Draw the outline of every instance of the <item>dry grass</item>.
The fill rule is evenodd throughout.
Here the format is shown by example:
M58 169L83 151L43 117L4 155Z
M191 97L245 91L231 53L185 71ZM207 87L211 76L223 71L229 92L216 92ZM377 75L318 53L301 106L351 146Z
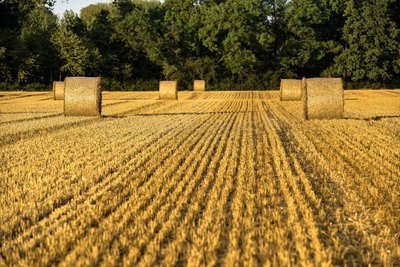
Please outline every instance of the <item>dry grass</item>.
M311 79L307 79L303 82L304 94L303 101L304 111L304 115L305 119L339 119L343 118L344 114L344 95L343 84L342 79L338 78L313 78Z
M302 80L290 79L281 79L280 90L280 100L283 101L299 101L301 100L302 92Z
M193 92L179 92L181 101L156 101L156 93L107 93L103 105L103 117L63 117L61 101L52 101L52 94L0 93L0 121L0 266L50 266L123 265L134 266L183 265L196 266L205 265L328 266L332 265L395 266L400 264L399 228L400 222L400 91L345 91L344 120L303 120L301 101L280 102L277 92L206 92L193 97Z
M101 115L101 109L102 95L100 85L101 78L97 77L66 77L65 80L65 89L64 110L64 114L68 116L97 116Z
M161 100L177 100L178 98L177 86L177 82L175 81L160 81L159 92L160 93L159 98Z

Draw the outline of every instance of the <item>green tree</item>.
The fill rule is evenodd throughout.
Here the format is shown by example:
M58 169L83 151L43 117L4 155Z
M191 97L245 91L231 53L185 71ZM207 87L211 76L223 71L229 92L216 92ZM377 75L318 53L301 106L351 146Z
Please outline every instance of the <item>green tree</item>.
M118 10L116 6L110 3L96 3L98 4L94 4L88 5L88 6L81 9L80 13L80 17L82 21L85 25L87 29L91 30L92 27L99 14L103 12L107 12L108 16L112 17L113 18L118 16Z
M193 80L197 78L196 68L198 65L203 66L202 61L199 59L202 46L198 36L198 32L200 28L200 9L195 0L166 0L164 4L165 12L164 24L161 46L161 53L158 59L163 67L163 72L167 79L179 80L181 86L189 88Z
M39 67L38 59L38 55L33 54L26 57L22 59L20 67L18 69L18 74L17 78L18 82L23 83L27 83L31 80L34 80L34 74L38 72L40 65Z
M269 71L274 69L277 34L274 30L273 26L277 25L279 11L279 7L283 4L282 1L248 0L228 0L224 1L206 1L202 8L202 16L203 25L199 32L201 40L205 47L212 51L219 65L224 69L224 76L237 81L256 80L262 80L265 75L270 75ZM259 78L255 77L259 74Z
M67 30L71 31L79 36L83 38L88 35L87 31L87 27L82 20L76 13L71 10L66 10L63 15L63 17L61 21L61 26L65 26Z
M123 81L127 81L131 79L133 74L133 65L134 58L132 58L132 52L117 38L115 26L116 26L116 20L108 10L104 9L96 13L94 20L91 23L91 25L88 29L88 34L90 41L98 50L102 56L99 65L99 75L113 79Z
M329 75L337 75L353 81L367 81L382 82L394 80L400 72L400 54L399 31L394 20L390 18L389 6L395 0L383 0L379 1L369 0L362 1L358 0L347 0L345 8L345 12L346 20L343 31L343 38L345 44L341 52L335 59L334 65L325 72Z
M7 49L4 47L0 47L0 81L8 81L6 82L12 81L12 75L10 66L7 63Z
M54 3L53 0L43 1L45 0L23 0L19 1L11 0L0 0L0 46L5 52L2 57L2 67L3 72L0 76L0 79L4 81L19 81L23 82L34 81L47 81L51 79L51 65L48 59L51 58L51 47L47 47L49 43L49 36L54 27L55 16L51 14L50 10ZM48 53L47 57L43 54L44 50Z
M210 84L223 85L227 88L255 88L276 87L282 77L340 76L352 81L385 83L396 79L400 73L400 3L395 0L182 0L115 0L111 3L90 5L81 10L80 16L71 11L66 12L59 23L51 10L56 0L0 0L0 81L27 83L32 82L50 82L55 75L101 75L113 83L130 83L134 80L174 79L179 81L181 87L190 89L193 79L204 79Z
M390 1L388 11L389 9L389 15L392 20L395 21L398 29L400 28L400 15L399 17L400 11L400 1Z
M76 76L83 75L95 75L97 72L98 64L100 59L100 55L97 49L91 46L88 41L80 37L75 31L80 32L86 30L80 28L80 23L75 24L77 20L70 12L66 12L57 30L53 35L51 40L57 50L60 60L60 77L66 75L72 75Z
M282 76L287 76L300 77L304 76L308 77L319 76L326 69L332 65L333 59L340 47L341 30L343 26L344 20L339 10L340 6L335 1L303 0L294 0L288 3L286 14L284 42L280 48L280 63L282 67Z
M133 2L129 1L118 1L117 5L119 12L119 16L115 23L114 32L112 39L114 43L113 47L119 48L115 53L117 59L121 64L119 70L122 70L123 79L131 78L140 79L160 79L162 55L161 48L164 13L161 3L154 1L137 1ZM130 69L132 75L127 75Z
M25 60L22 61L19 68L18 81L23 82L33 81L36 82L47 82L51 79L54 69L57 67L54 61L56 54L56 52L51 42L51 34L55 31L57 24L57 18L48 9L43 6L38 6L30 11L26 21L23 24L19 38L21 45L21 52L22 56Z

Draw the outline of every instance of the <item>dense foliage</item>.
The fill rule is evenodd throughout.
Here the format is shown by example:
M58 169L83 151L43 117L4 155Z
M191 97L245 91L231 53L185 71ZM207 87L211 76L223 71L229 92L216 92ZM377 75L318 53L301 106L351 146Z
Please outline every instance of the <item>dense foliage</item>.
M52 11L55 0L0 0L0 81L22 84L38 83L47 84L70 75L99 75L103 77L108 87L122 89L152 89L159 79L177 79L181 88L190 88L193 79L206 79L210 88L227 89L260 89L277 87L280 78L327 76L340 76L350 82L362 84L387 84L396 82L400 74L400 23L398 15L400 11L399 1L393 0L291 0L166 0L162 3L154 0L116 0L111 4L95 4L82 9L79 15L67 10L60 19Z

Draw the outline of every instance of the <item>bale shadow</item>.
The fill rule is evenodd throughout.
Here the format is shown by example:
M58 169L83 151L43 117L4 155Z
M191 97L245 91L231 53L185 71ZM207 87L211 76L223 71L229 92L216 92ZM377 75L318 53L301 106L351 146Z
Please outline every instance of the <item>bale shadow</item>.
M214 112L187 112L167 113L142 113L131 115L134 116L154 117L157 116L172 116L191 115L200 115L219 114L241 114L252 113L252 111L247 111L249 112L243 111L218 111Z
M39 111L38 113L38 111L34 112L25 111L17 112L1 112L0 110L0 115L5 114L56 114L56 112L42 111L44 112Z
M379 121L383 119L398 118L400 118L400 115L383 115L379 116L380 115L366 118L357 118L347 117L343 119L348 120L353 120L370 121Z
M107 119L120 119L125 118L128 116L124 115L101 115L100 118Z

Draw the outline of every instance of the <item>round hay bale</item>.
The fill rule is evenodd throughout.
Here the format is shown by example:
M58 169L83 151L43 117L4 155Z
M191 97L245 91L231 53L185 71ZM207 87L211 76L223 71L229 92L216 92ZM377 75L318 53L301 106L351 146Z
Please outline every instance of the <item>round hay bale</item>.
M306 120L311 119L339 119L343 118L344 110L344 96L343 83L341 78L313 78L311 79L306 79L303 102L304 106L304 116Z
M301 81L301 100L303 101L305 98L306 86L307 84L306 79L304 76Z
M199 91L201 92L206 91L206 84L205 80L195 80L194 83L193 87L193 91Z
M283 101L299 101L301 100L302 90L302 82L301 80L291 79L281 79L280 90L280 100Z
M101 107L102 97L100 85L101 77L67 77L65 80L65 89L64 110L64 114L68 116L101 116Z
M176 100L178 99L177 86L177 81L160 81L159 91L160 97L159 95L160 100Z
M64 86L65 86L64 82L58 81L54 81L53 84L53 96L54 100L64 100Z

